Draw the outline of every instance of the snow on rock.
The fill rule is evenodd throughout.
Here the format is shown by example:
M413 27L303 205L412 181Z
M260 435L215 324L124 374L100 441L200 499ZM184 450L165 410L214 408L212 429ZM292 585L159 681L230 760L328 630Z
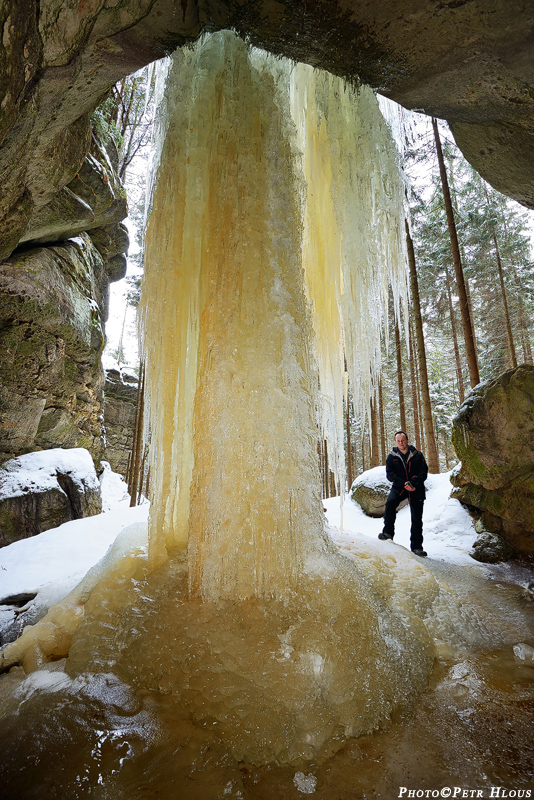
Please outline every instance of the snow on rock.
M0 471L0 547L21 539L33 536L68 521L98 514L102 511L100 486L92 459L88 451L82 448L65 449L56 448L49 450L30 453L7 461Z
M359 504L363 510L368 516L375 517L382 517L384 513L386 501L392 485L386 476L385 466L378 466L365 471L356 478L351 487L351 496L352 500ZM403 500L399 507L402 508L407 504L408 500Z
M360 474L354 481L352 485L353 490L355 486L364 485L370 488L382 489L386 487L388 492L391 487L391 483L387 479L385 466L381 465L367 470Z
M145 523L148 517L149 503L133 508L129 508L129 497L123 479L105 467L102 477L102 503L106 513L67 522L38 536L17 541L0 550L0 646L14 640L27 624L33 624L45 615L49 607L67 596L94 565L102 559L121 531L135 523ZM3 602L25 594L34 596L23 605Z

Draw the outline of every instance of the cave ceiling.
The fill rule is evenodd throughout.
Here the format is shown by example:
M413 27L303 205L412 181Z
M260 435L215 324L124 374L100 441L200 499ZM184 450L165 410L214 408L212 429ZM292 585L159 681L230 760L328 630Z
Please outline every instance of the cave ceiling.
M66 0L4 0L0 13L3 47L0 51L0 169L3 190L0 199L0 259L11 252L23 236L31 213L48 203L75 176L88 147L89 115L104 93L116 80L194 39L204 30L232 28L258 46L368 84L402 105L447 120L464 155L495 188L534 209L534 3L515 0L249 0L117 0L113 2Z

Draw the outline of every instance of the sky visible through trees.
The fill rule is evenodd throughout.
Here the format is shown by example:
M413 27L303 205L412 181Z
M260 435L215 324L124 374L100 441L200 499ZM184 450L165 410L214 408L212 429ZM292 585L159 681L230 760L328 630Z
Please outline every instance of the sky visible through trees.
M445 123L438 123L454 216L470 315L472 320L480 380L489 380L515 365L532 362L532 319L534 312L534 271L533 266L534 214L497 192L464 160ZM430 117L399 111L396 124L390 105L390 121L400 144L402 166L406 176L409 222L418 284L433 428L441 471L450 469L457 462L450 440L452 420L460 404L471 388L460 306L442 185ZM111 313L107 328L108 341L103 366L137 369L136 312L141 281L146 180L150 155L149 131L154 112L154 82L152 70L147 68L121 82L94 114L94 127L102 139L114 142L119 154L119 167L127 188L129 208L130 252L127 280L111 286ZM382 340L382 375L369 410L354 409L349 388L348 416L352 477L377 464L383 464L401 420L405 419L410 441L427 451L430 432L424 425L424 389L412 306L408 339L406 325L398 325L399 343L395 342L395 321L390 303L389 341ZM325 497L338 492L327 477L328 467L324 452L321 457ZM399 387L404 397L404 407L401 411Z

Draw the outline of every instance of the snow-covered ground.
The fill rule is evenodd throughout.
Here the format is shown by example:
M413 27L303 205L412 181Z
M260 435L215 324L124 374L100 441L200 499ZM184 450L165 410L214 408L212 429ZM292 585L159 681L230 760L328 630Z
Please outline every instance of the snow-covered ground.
M532 578L531 572L525 567L513 562L490 565L477 562L469 555L477 535L472 518L460 502L450 497L451 490L450 473L429 475L425 482L427 494L424 506L423 521L424 548L429 556L422 561L434 571L443 572L444 569L457 567L492 580L514 583L526 587ZM373 540L382 549L403 547L410 551L410 508L406 507L400 510L397 515L394 541L379 541L377 537L383 527L383 518L369 518L347 493L344 498L342 513L340 498L336 497L323 500L331 536L342 552L357 552L364 538ZM368 472L375 472L376 482L380 483L380 470L385 474L384 466Z
M450 498L451 486L448 472L437 475L429 475L426 482L427 490L427 498L424 506L423 521L424 546L429 558L458 563L474 563L468 554L476 537L472 519L469 514L458 501ZM339 497L323 500L329 525L335 529L332 533L335 540L340 544L345 540L349 541L355 532L376 540L383 527L383 520L367 516L359 506L346 495L343 506L343 518L341 522L341 506ZM410 549L410 508L406 507L397 513L395 544ZM385 478L385 469L378 467L365 474L377 473ZM392 545L386 540L384 547Z
M147 521L149 508L148 502L131 509L124 481L107 467L102 477L103 514L69 522L31 538L22 540L0 549L0 601L13 594L36 593L24 621L31 622L43 615L46 608L66 596L93 565L101 559L121 531L133 523ZM424 546L428 554L427 563L432 562L478 570L490 578L528 584L529 573L515 564L489 565L478 564L468 555L476 536L471 518L459 502L450 498L451 485L448 474L430 476L427 482L428 492L424 510ZM330 534L340 549L346 552L357 549L365 539L371 548L409 548L410 508L399 510L397 517L395 542L378 541L377 537L382 528L382 520L369 517L346 495L343 506L343 523L341 517L340 497L324 500ZM0 629L13 620L13 608L0 607Z

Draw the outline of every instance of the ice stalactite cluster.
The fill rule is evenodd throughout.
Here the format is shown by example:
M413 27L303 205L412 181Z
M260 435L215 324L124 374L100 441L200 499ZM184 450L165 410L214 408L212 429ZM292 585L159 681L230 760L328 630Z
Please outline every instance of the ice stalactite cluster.
M154 564L168 553L188 545L191 591L205 598L284 597L287 589L296 585L306 550L323 531L317 477L311 330L302 283L301 254L301 201L292 143L292 123L287 108L277 105L272 73L252 68L246 47L231 35L220 35L192 52L181 52L169 70L168 93L187 86L191 94L187 103L177 102L163 144L147 235L147 264L143 290L142 322L152 434L153 507L150 552Z
M339 80L252 50L227 31L202 40L192 49L178 52L168 64L148 230L141 314L151 430L151 511L147 572L116 569L84 597L83 618L73 636L66 667L68 674L111 672L132 686L160 694L178 717L209 727L238 760L291 762L329 756L350 737L369 732L386 721L393 710L410 703L427 682L435 653L432 638L423 622L439 595L439 585L413 559L404 571L408 583L423 587L417 609L395 585L385 557L376 568L342 557L324 531L317 459L318 413L342 472L343 351L364 388L373 374L381 323L380 306L390 280L398 296L403 287L402 188L390 140L370 91L347 88Z
M406 294L403 224L403 189L394 144L371 89L350 87L337 77L248 49L231 34L218 34L190 51L180 51L166 68L165 109L158 145L157 169L147 236L142 322L152 433L153 504L150 553L153 564L161 563L169 552L189 546L191 589L205 597L228 596L283 597L287 587L294 586L308 547L317 547L321 536L316 459L316 409L338 479L344 475L343 423L344 357L354 391L368 398L378 366L389 284L397 301Z
M322 431L327 440L331 466L342 486L344 477L343 375L345 358L354 398L364 412L377 381L381 358L381 336L387 336L389 286L393 293L396 313L399 317L401 302L407 295L404 220L404 187L394 140L370 88L349 86L342 79L299 63L291 72L291 100L306 189L304 207L303 262L306 286L311 305L320 380L320 419Z
M356 91L330 76L251 50L232 33L219 33L176 55L166 69L165 101L147 237L141 316L152 442L152 509L149 530L150 590L128 587L119 607L132 608L135 619L143 619L143 637L117 633L121 655L113 667L124 680L171 694L194 719L215 718L237 758L292 760L334 752L347 737L371 730L425 685L434 649L424 626L405 608L400 614L380 587L366 586L361 570L338 555L324 533L317 460L318 422L329 439L338 472L343 473L342 414L344 352L355 381L368 388L376 364L382 320L380 309L391 282L398 298L405 286L401 225L403 193L392 143L370 90ZM99 620L89 615L71 652L69 670L108 662ZM99 640L98 654L89 655L86 642Z

